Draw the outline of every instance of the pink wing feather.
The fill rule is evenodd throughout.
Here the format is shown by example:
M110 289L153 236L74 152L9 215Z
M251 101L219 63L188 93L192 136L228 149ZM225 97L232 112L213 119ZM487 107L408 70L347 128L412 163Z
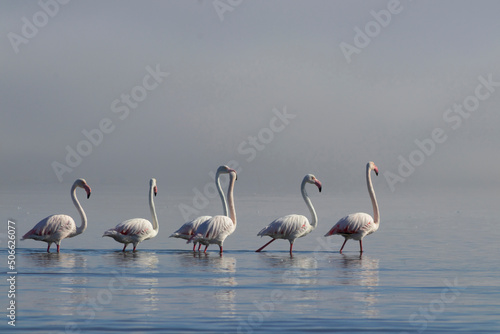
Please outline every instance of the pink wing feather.
M185 238L189 238L193 235L194 235L199 226L204 222L213 217L209 216L202 216L190 221L185 223L177 230L172 234L171 233L170 237Z
M189 240L197 241L209 240L222 238L225 234L230 233L234 228L233 221L229 217L220 215L219 216L215 216L201 224L196 231L196 235Z
M354 234L365 232L370 230L374 225L373 218L369 215L365 213L354 213L356 214L351 214L340 219L325 236L330 236L336 234L344 235Z
M66 236L76 232L76 226L74 221L71 217L67 215L60 214L58 215L53 215L45 218L39 222L29 231L23 236L21 240L28 239L32 239L43 240L57 234Z
M293 214L276 219L258 233L257 236L269 236L276 239L287 239L290 237L298 237L308 229L310 225L308 220L305 216Z
M115 226L115 228L111 229L122 235L129 235L127 236L138 235L149 234L153 229L152 224L148 220L140 218L134 218L136 219L131 219L123 222Z

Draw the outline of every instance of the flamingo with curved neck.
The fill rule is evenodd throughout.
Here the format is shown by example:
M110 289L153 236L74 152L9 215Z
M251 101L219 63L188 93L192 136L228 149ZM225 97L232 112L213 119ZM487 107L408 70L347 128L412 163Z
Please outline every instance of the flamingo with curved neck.
M77 227L73 218L67 215L59 214L49 216L39 222L28 232L23 236L21 240L30 239L46 242L48 243L47 252L50 253L50 247L53 242L57 245L57 252L60 253L60 243L62 239L73 237L82 233L87 229L87 217L81 205L76 196L76 188L83 188L87 194L87 198L89 198L92 190L84 179L77 179L73 184L71 188L71 197L74 204L81 217L81 225Z
M205 245L204 254L210 244L215 244L219 245L221 255L223 252L223 243L226 238L235 231L237 223L234 201L234 185L237 178L236 170L231 170L229 174L230 178L228 189L228 206L229 204L228 212L229 216L225 216L221 215L215 216L204 222L196 229L196 234L189 239L188 242L198 242Z
M191 239L196 233L196 231L200 224L210 219L213 216L201 216L185 223L177 230L172 234L169 237L179 238L187 240ZM215 181L216 187L222 202L223 213L224 217L228 215L228 208L225 195L222 189L220 182L220 175L229 173L235 171L227 166L223 165L218 167L216 174ZM193 251L197 250L196 249L196 242L194 242ZM200 248L202 243L199 243L198 251Z
M159 228L153 197L157 194L156 178L152 178L150 181L149 198L149 205L153 223L143 218L136 218L127 220L104 232L103 237L107 236L112 238L118 242L124 244L123 253L129 243L133 243L133 251L135 252L138 244L143 241L153 238L158 234Z
M316 228L318 220L316 213L311 201L306 192L305 185L308 183L316 185L321 193L322 187L321 183L313 174L308 174L303 179L301 185L301 194L311 214L311 222L304 216L295 214L289 215L276 219L258 233L257 236L269 236L273 239L267 243L255 252L261 252L264 248L277 239L287 239L290 243L290 254L292 255L293 244L295 240L308 234Z
M372 169L378 176L378 167L371 161L366 164L366 178L367 186L373 209L373 219L368 213L357 213L351 214L340 219L330 230L325 236L325 237L333 235L342 235L345 239L340 250L341 253L348 239L359 240L360 252L363 253L362 240L364 237L377 231L379 227L380 217L379 209L371 179L371 173Z

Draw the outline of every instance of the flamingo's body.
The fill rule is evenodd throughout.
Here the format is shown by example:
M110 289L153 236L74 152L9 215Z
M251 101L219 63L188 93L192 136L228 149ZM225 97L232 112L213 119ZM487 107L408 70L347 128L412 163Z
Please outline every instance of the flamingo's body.
M295 214L289 215L276 219L258 233L257 236L269 236L273 239L267 243L255 252L259 252L276 239L285 239L290 241L290 254L292 254L293 244L295 240L308 234L317 226L317 216L315 211L305 189L305 184L308 183L315 184L321 193L322 186L321 183L314 175L308 174L304 178L301 184L301 190L303 198L311 213L312 217L311 224L305 216Z
M50 247L53 242L57 245L57 252L60 252L60 243L62 239L73 237L84 232L87 226L87 218L76 196L76 188L79 187L85 189L88 199L91 193L91 189L90 188L84 179L77 179L71 187L71 197L75 206L80 214L82 221L81 226L77 227L72 217L62 214L52 215L42 220L38 223L28 232L23 236L21 240L30 239L47 242L48 243L47 252L50 252Z
M212 218L212 216L201 216L185 223L177 230L172 234L169 237L179 238L184 239L189 241L196 233L197 228L204 222ZM215 180L216 187L222 202L223 210L223 215L227 216L228 209L225 196L222 190L220 183L220 175L223 173L229 173L235 171L227 166L220 166L217 170ZM197 250L196 249L196 242L194 242L193 251ZM201 248L201 242L199 246Z
M209 244L214 244L219 245L221 255L223 251L223 244L226 238L235 231L237 222L235 210L233 193L234 187L234 183L237 178L236 171L231 170L230 175L230 181L228 191L229 217L221 215L215 216L204 222L197 228L195 235L188 240L188 242L198 242L206 246L204 252L206 253Z
M338 235L342 235L345 239L340 251L341 254L348 239L358 240L360 245L360 252L363 252L362 239L366 236L373 233L378 230L380 219L379 210L373 187L371 180L371 175L370 173L373 169L378 176L378 167L372 162L368 162L366 168L366 177L368 190L372 203L374 214L374 218L366 213L357 213L351 214L340 219L330 230L325 236Z
M211 216L201 216L185 223L177 230L172 234L169 237L181 238L182 239L188 240L194 236L200 224L201 224L213 217ZM196 245L196 241L193 246L193 251L195 251Z
M123 253L129 243L133 243L133 251L135 252L138 244L143 241L153 238L158 234L159 228L153 198L157 193L156 179L152 178L150 181L149 201L151 214L152 214L153 224L149 221L142 218L136 218L127 220L104 232L103 237L106 236L110 237L119 242L124 244Z

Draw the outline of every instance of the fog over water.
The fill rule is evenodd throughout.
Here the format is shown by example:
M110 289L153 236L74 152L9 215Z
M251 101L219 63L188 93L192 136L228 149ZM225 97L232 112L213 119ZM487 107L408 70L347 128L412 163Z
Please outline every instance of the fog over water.
M365 162L373 159L380 170L377 188L388 193L439 188L466 189L498 189L499 129L500 94L498 1L441 1L237 1L230 4L226 1L49 1L8 1L0 4L1 113L0 138L2 157L0 186L70 183L77 177L84 177L95 187L101 184L143 184L153 175L163 187L190 196L194 187L202 188L219 165L230 162L240 168L239 191L261 192L296 191L303 174L313 173L322 180L326 192L344 193L363 187Z

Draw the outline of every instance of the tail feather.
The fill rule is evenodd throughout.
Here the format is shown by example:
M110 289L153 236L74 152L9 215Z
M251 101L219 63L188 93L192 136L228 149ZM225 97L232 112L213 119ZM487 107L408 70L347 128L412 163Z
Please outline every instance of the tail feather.
M38 233L37 232L36 226L35 228L34 228L33 228L24 235L22 236L21 240L23 240L32 239L34 234L35 235L40 234Z
M333 235L337 230L336 228L333 228L324 235L325 237Z
M106 230L102 236L103 237L105 236L112 237L117 234L117 231L114 229L108 229L110 230Z

